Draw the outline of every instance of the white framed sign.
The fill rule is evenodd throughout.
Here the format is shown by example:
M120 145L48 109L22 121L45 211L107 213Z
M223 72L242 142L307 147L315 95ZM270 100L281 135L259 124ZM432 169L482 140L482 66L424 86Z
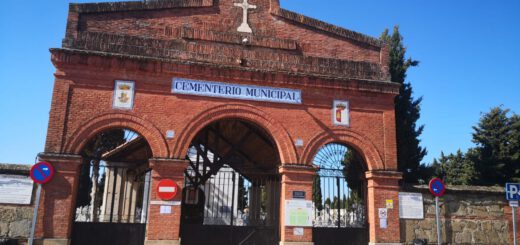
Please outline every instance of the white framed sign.
M0 203L5 204L18 204L27 205L31 204L32 195L33 191L33 181L28 176L12 175L0 174Z
M285 220L286 226L308 227L312 227L313 215L313 205L312 201L304 200L285 200Z
M333 124L339 126L349 126L350 124L349 102L349 101L334 100L333 102L332 115Z
M227 98L245 100L262 101L278 103L297 104L302 104L301 90L295 89L282 88L248 85L233 84L229 83L194 80L179 78L173 78L172 89L172 93L179 94L214 97Z
M417 193L399 192L399 215L401 219L424 219L423 197L421 193Z
M113 108L117 109L121 109L128 110L132 109L133 107L135 88L135 82L133 81L124 81L116 80L115 83L113 98Z

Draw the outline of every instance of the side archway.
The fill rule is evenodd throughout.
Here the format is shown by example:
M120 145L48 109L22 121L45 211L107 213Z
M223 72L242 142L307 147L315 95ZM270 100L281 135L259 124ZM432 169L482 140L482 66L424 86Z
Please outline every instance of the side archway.
M138 133L148 141L154 158L167 158L169 150L165 140L159 129L155 127L152 123L146 121L136 116L122 113L111 113L109 114L103 114L92 119L76 129L65 145L64 150L65 153L79 154L89 139L101 132L113 128L118 128L118 127L130 129Z
M358 133L348 130L342 129L338 129L331 132L323 132L318 134L310 140L302 155L302 162L306 164L311 164L315 155L321 147L329 143L335 142L338 143L343 143L350 146L362 155L367 166L365 167L369 170L381 170L385 169L385 165L380 153L372 142L364 136Z
M285 128L266 113L252 106L239 104L229 104L227 105L214 107L206 110L192 118L189 124L186 125L179 136L179 139L173 150L172 158L184 158L186 153L188 150L192 141L196 134L208 125L222 119L231 118L240 119L251 122L266 130L268 134L272 137L276 144L282 164L289 163L297 163L297 157L295 149L290 136Z

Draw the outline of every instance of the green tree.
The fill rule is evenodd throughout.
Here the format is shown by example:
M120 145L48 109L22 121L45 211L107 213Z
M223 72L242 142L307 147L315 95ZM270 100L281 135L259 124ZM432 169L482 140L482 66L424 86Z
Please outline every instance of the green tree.
M514 114L510 117L511 131L509 139L510 143L508 149L510 153L510 156L512 164L510 166L512 176L510 179L511 182L520 182L520 115Z
M330 209L331 207L331 201L329 197L327 197L324 203L326 207L327 205Z
M473 141L476 145L475 152L473 159L476 165L476 168L480 176L477 183L483 185L504 185L506 182L520 180L520 166L519 159L520 145L519 147L520 124L518 115L514 114L510 117L508 117L509 110L498 107L494 107L487 113L483 114L477 126L474 126Z
M344 166L344 170L343 174L347 182L349 188L354 192L359 195L361 195L363 188L364 173L365 171L364 166L364 162L362 158L355 150L349 147L345 155L344 160L340 163Z
M322 200L321 183L321 179L319 175L317 175L314 177L313 184L313 188L312 199L315 204L316 208L317 209L321 211L323 208Z
M425 125L417 126L416 123L420 116L420 104L423 98L413 99L413 90L410 83L405 81L408 68L416 66L420 63L410 58L406 58L406 48L403 44L403 38L399 32L399 27L395 26L390 36L388 28L382 34L380 39L389 45L390 53L390 68L391 81L402 85L400 88L399 94L395 99L396 134L397 138L397 152L398 170L404 172L404 182L414 183L418 181L420 164L426 153L426 149L420 146L420 141L418 137L422 134Z
M459 149L456 154L450 154L446 157L442 151L439 160L435 159L432 165L434 171L434 175L443 179L444 183L454 185L469 185L473 183L477 177L477 174L475 170L474 163L464 155L460 149Z

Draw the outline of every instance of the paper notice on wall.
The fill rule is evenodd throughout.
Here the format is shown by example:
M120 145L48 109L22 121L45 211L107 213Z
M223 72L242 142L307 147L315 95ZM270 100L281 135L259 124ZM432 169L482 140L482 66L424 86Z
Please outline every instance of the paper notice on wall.
M424 219L424 209L423 198L421 193L415 193L399 192L399 217L403 219Z
M386 218L382 218L381 220L380 218L380 228L382 229L386 229L388 224L387 225L387 220Z
M7 204L23 204L27 205L31 203L31 201L33 190L33 181L27 176L14 175L10 175L0 174L0 203Z
M160 206L160 214L171 214L172 212L172 206Z
M303 236L304 234L304 228L300 227L295 227L293 230L293 235L296 236Z
M303 200L294 200L285 200L285 221L287 226L291 226L308 227L312 226L313 212L312 201Z

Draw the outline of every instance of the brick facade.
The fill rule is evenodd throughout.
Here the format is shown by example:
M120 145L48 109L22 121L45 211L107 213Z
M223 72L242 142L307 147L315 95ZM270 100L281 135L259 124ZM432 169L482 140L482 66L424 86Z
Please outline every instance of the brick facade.
M57 164L58 177L68 187L66 191L54 189L53 183L46 187L37 237L66 239L70 236L71 216L75 193L78 161L64 156L79 154L89 138L104 130L117 127L129 128L141 134L148 142L153 153L150 164L154 170L154 184L157 176L170 176L181 183L183 160L194 136L207 125L220 119L235 118L246 120L264 129L274 140L280 156L283 187L282 196L295 187L289 179L302 179L296 185L312 193L312 167L294 168L289 166L298 165L310 166L318 148L329 142L346 143L361 152L367 164L369 184L368 192L370 237L371 242L399 242L399 224L392 212L388 230L382 231L373 216L376 209L388 198L396 199L399 174L394 172L397 168L394 111L394 99L400 86L389 82L388 65L388 48L379 40L282 9L276 0L251 0L259 8L249 11L249 20L253 33L240 33L236 31L242 19L241 9L234 7L232 1L189 0L162 1L82 4L70 4L66 35L61 48L51 49L51 60L56 68L54 89L45 152L41 158ZM174 77L241 84L301 89L303 103L298 105L171 94L172 81ZM132 110L117 110L112 108L114 80L135 81L136 87L134 103ZM333 126L331 110L334 99L348 100L350 104L350 127ZM161 229L155 218L157 210L152 207L148 228L148 240L178 240L178 232ZM306 228L304 238L294 239L282 225L282 242L312 242L312 236ZM59 206L68 214L57 218L53 210ZM168 225L178 226L178 217L173 215ZM176 136L167 139L165 135L168 130L173 130ZM303 146L294 146L297 139L303 140Z

